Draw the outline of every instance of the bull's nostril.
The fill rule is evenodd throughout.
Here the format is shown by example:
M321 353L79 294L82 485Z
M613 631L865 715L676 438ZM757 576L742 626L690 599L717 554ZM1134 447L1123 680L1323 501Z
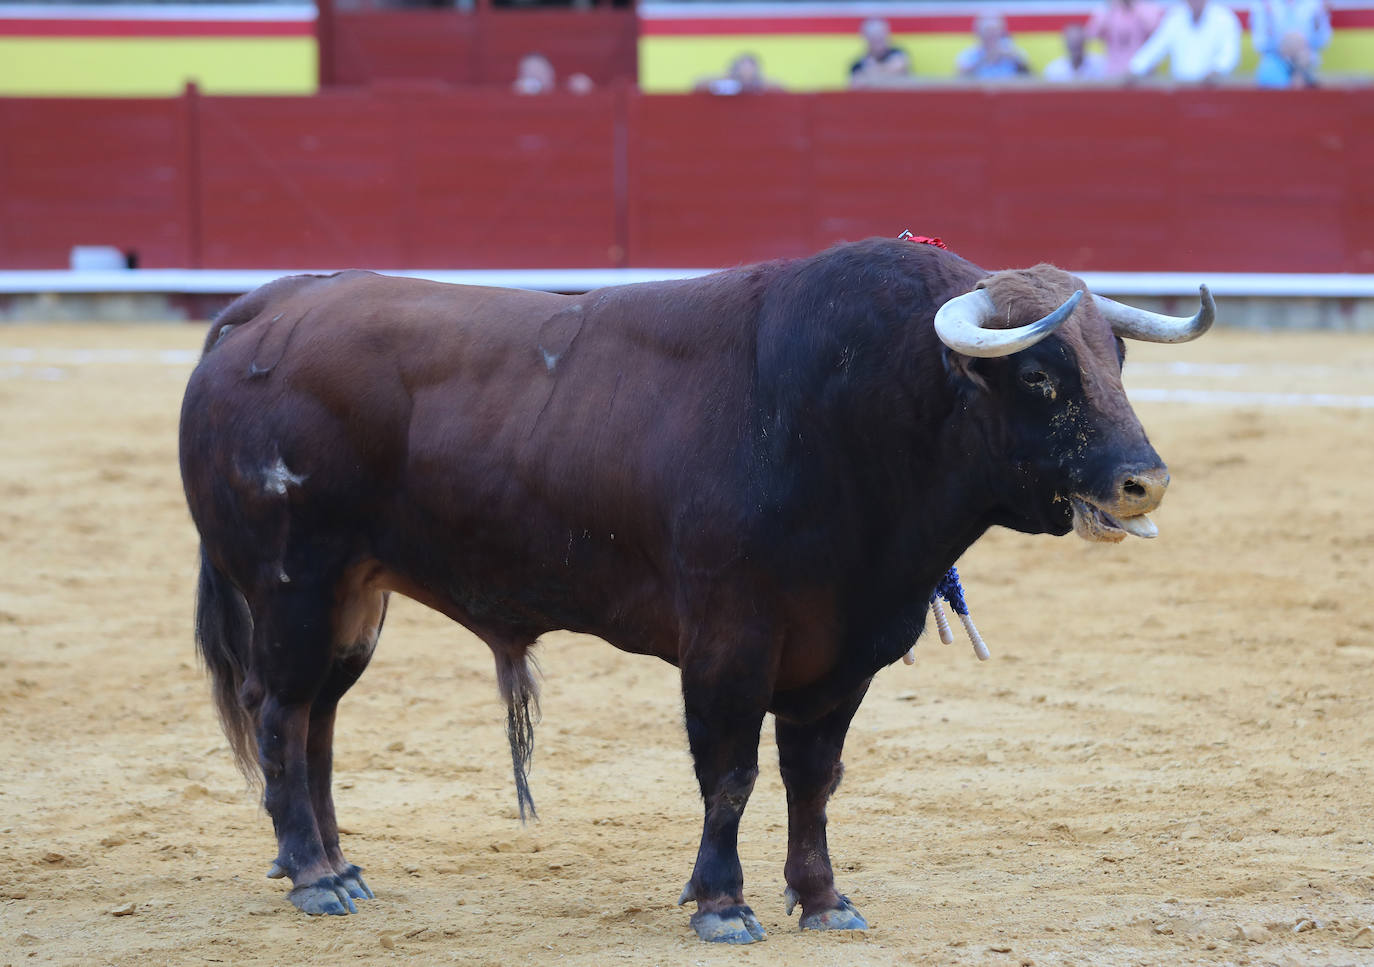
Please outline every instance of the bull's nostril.
M1147 490L1140 482L1133 478L1128 478L1123 484L1122 489L1126 495L1135 498L1140 498L1146 496Z

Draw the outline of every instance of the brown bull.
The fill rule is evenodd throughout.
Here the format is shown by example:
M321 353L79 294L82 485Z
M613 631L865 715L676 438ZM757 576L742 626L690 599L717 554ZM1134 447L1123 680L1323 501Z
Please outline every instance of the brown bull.
M1125 399L1120 380L1122 337L1176 342L1202 334L1213 320L1210 296L1192 320L1156 316L1083 294L1081 281L1051 266L992 275L951 253L895 240L865 240L802 259L739 268L695 280L609 288L576 297L405 280L358 272L282 279L237 300L214 325L184 399L179 446L186 497L203 542L196 631L228 736L245 771L260 767L280 849L270 874L292 877L291 901L307 913L348 913L371 892L340 850L330 781L334 708L371 659L392 590L416 599L469 628L491 648L505 701L521 813L532 805L526 782L535 691L526 656L540 635L559 628L596 634L624 650L657 656L680 667L688 738L706 811L700 849L681 901L698 903L690 922L703 939L748 942L764 935L743 896L736 832L757 773L757 741L764 713L772 711L789 812L786 889L806 928L863 928L866 922L835 886L825 840L825 803L840 779L843 738L875 672L900 658L922 629L932 588L969 545L992 525L1105 540L1147 535L1169 477Z

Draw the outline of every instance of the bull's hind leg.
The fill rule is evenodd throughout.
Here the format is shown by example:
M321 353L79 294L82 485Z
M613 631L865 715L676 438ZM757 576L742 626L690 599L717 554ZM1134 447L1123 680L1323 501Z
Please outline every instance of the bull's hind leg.
M759 734L771 685L762 669L770 667L766 661L683 661L683 687L687 733L705 809L703 831L696 864L678 903L696 900L697 910L690 922L699 937L707 941L745 944L764 939L764 930L743 898L743 874L738 854L738 827L757 776L757 750Z
M342 853L332 793L332 753L334 726L338 702L363 673L371 659L386 612L387 594L380 592L361 592L336 610L334 638L334 657L327 676L311 706L307 744L308 778L312 805L326 857L348 894L355 899L371 899L374 895L362 877L362 868L348 862Z
M332 702L325 718L312 717L312 709L333 678L333 690L341 696L348 673L334 673L334 589L330 583L311 581L301 576L262 593L254 602L253 685L261 694L258 737L259 757L265 780L264 804L272 819L279 851L269 876L289 876L295 885L289 895L291 902L307 914L346 914L357 909L325 846L311 793L311 763L308 750L328 745L332 732ZM322 734L311 744L312 726L319 726Z
M850 901L836 890L826 836L826 804L843 776L841 757L846 732L867 690L867 681L858 690L820 719L803 725L777 718L775 730L780 769L786 790L789 818L788 854L785 866L787 909L789 916L798 901L802 906L802 929L867 929L867 923Z

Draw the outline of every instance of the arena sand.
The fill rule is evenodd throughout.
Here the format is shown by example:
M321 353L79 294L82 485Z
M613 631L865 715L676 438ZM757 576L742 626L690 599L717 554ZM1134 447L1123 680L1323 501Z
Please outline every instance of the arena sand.
M1109 546L992 532L960 564L994 660L976 663L967 644L922 640L917 665L882 671L849 736L846 780L829 811L838 881L873 924L867 934L801 935L783 911L784 804L769 727L741 839L747 895L770 936L744 950L700 945L674 902L694 860L700 818L672 667L579 637L551 635L541 649L545 701L532 780L541 822L517 822L502 719L487 650L459 628L407 601L395 601L374 666L343 704L337 743L338 804L348 851L379 895L352 918L303 918L284 900L285 883L262 878L274 853L270 822L231 765L189 637L196 540L180 495L174 440L180 396L202 328L165 325L0 328L0 964L364 963L793 965L992 964L1374 964L1374 748L1374 619L1370 607L1374 536L1374 410L1353 397L1374 392L1374 337L1219 333L1185 347L1132 346L1126 382L1137 389L1336 394L1342 407L1293 406L1293 396L1224 396L1225 406L1146 401L1136 407L1174 474L1156 541Z

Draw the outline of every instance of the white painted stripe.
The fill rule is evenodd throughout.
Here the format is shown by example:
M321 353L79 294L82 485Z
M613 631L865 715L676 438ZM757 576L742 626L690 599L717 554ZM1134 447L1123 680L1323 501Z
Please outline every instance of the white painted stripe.
M1139 388L1126 390L1128 397L1135 402L1167 402L1222 406L1262 406L1318 408L1374 409L1374 395L1337 394L1329 393L1260 392L1193 389L1189 388Z
M1162 375L1204 377L1215 379L1232 380L1247 377L1298 379L1304 382L1326 381L1344 374L1359 372L1359 367L1340 367L1330 364L1246 363L1217 363L1133 361L1128 358L1125 369L1128 379L1145 375L1157 377ZM1370 368L1370 379L1374 382L1374 368Z
M235 270L150 269L140 270L82 271L58 270L0 271L0 294L85 294L130 293L241 294L280 277L296 274L328 274L334 270L293 270L287 269ZM389 271L382 274L452 283L579 293L604 286L696 277L717 270L701 268L679 269L529 270L412 270Z
M1374 298L1374 274L1155 273L1087 272L1079 274L1093 291L1112 296L1176 296L1197 298L1199 282L1207 282L1216 297ZM299 274L300 270L278 269L246 270L144 269L103 271L25 270L0 271L0 294L81 294L126 293L241 294L284 275ZM453 283L564 292L584 292L605 286L697 277L719 269L697 268L643 268L639 269L412 270L390 271L383 274ZM304 270L324 274L333 270Z
M1115 295L1158 296L1198 296L1199 283L1206 282L1216 297L1286 297L1365 298L1374 296L1374 275L1334 273L1218 273L1200 271L1185 273L1084 272L1078 273L1093 291Z
M0 363L72 366L138 364L155 364L175 366L193 365L200 358L200 350L168 349L71 349L16 347L0 347Z

